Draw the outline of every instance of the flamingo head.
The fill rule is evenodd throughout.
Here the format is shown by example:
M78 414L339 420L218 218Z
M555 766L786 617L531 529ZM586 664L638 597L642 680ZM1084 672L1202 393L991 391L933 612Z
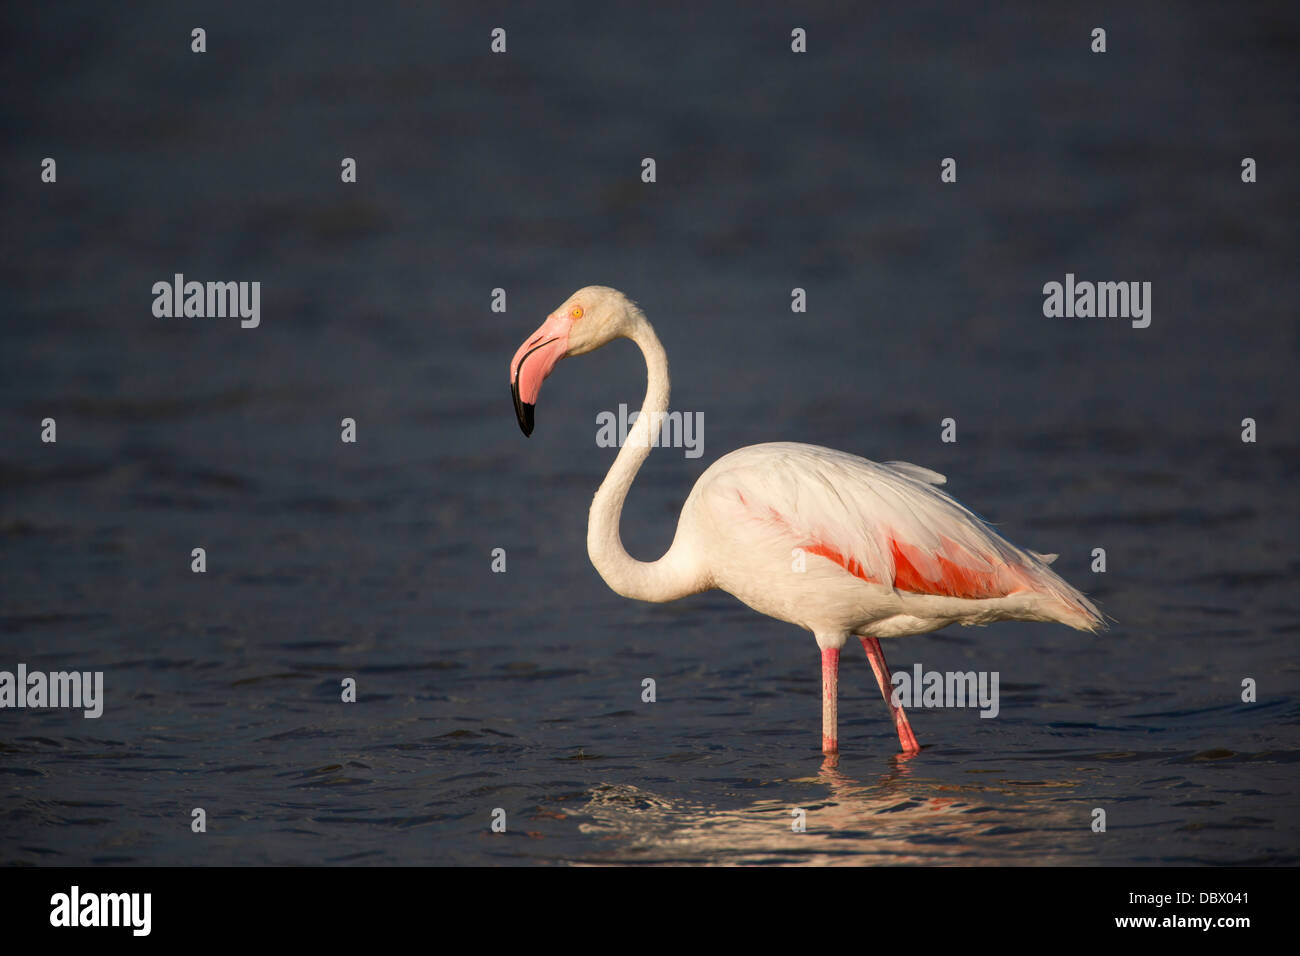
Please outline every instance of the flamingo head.
M588 286L570 295L518 349L510 363L510 375L512 398L521 430L527 437L533 431L535 405L542 383L560 359L592 351L619 337L628 335L639 311L620 291L604 286Z

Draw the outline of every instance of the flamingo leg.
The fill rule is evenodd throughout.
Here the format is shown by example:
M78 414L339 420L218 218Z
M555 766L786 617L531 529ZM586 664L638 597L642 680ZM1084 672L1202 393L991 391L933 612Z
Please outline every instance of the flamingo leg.
M909 755L918 753L920 748L904 709L893 702L891 678L884 655L877 638L871 637L860 637L861 641L871 664L884 699L890 709L896 728L903 753Z
M824 754L831 755L838 753L837 715L838 695L838 676L840 648L826 648L821 651L823 692L822 705L823 731L822 749Z

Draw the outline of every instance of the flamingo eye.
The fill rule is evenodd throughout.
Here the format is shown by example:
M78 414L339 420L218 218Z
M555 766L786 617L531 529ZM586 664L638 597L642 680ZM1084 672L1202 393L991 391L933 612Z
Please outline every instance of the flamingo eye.
M581 306L574 306L569 313L571 319L578 320L582 318L584 314L583 310Z

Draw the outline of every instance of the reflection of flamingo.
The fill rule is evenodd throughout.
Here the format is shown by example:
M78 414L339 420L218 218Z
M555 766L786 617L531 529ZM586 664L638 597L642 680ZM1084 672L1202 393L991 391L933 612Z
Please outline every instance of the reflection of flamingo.
M959 787L916 776L907 762L899 760L869 783L859 783L824 767L817 777L768 781L766 797L724 806L656 793L621 783L604 783L590 790L588 803L576 812L581 833L596 838L593 855L569 863L604 865L612 863L742 865L807 865L826 866L970 864L991 861L1056 866L1094 860L1096 851L1088 828L1075 826L1080 811L1078 781L1040 778L1021 784L984 775ZM795 809L803 809L804 832L794 831ZM574 805L566 803L557 817L575 816ZM1051 846L1045 848L1041 835L1047 829L1055 834Z
M700 477L684 505L672 545L660 560L642 563L625 552L619 532L620 515L629 488L652 443L651 422L661 423L668 406L669 378L665 351L643 313L618 290L593 285L571 295L518 350L510 364L512 394L519 423L526 436L533 431L535 403L542 383L560 359L592 351L619 337L631 338L642 350L648 369L648 388L641 412L593 500L588 529L588 555L608 586L625 597L661 603L712 588L724 589L755 610L812 631L821 650L823 686L823 752L837 753L838 654L850 635L859 636L894 720L904 753L920 750L903 709L892 702L890 675L878 639L926 633L954 623L969 625L1012 619L1060 622L1081 630L1095 631L1104 624L1094 604L1046 567L1056 557L1019 549L938 488L944 476L902 461L879 464L835 450L803 444L771 443L742 448L719 459Z

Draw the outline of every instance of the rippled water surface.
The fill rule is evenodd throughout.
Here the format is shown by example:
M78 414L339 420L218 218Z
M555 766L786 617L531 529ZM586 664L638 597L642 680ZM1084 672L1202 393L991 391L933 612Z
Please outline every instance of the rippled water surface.
M1296 366L1297 14L1188 5L1172 20L1119 5L1106 11L805 10L811 53L789 54L790 13L781 5L641 17L606 6L476 14L384 4L204 9L210 52L188 52L192 14L168 3L61 15L52 7L3 13L4 221L0 244L0 668L103 670L107 703L98 721L63 711L0 710L0 861L13 864L594 864L613 863L1295 864L1300 861ZM586 508L614 453L594 443L596 413L641 401L645 369L629 342L560 365L544 389L532 439L520 435L507 394L506 365L518 344L574 287L613 284L641 301L672 359L675 408L704 414L704 456L658 449L637 478L623 520L624 543L640 559L662 554L692 481L722 453L763 440L801 440L941 470L951 491L1024 547L1062 554L1056 567L1115 619L1098 637L1040 623L957 629L886 644L893 668L1000 673L999 717L955 709L914 711L923 753L905 761L863 655L844 653L839 765L819 757L819 662L812 637L712 592L660 607L625 601L606 589L585 556ZM262 282L262 324L152 317L150 286L174 275ZM1043 318L1041 287L1065 277L1153 282L1152 324ZM1111 53L1085 52L1093 15L1110 27ZM509 54L487 55L489 29L508 26ZM959 158L958 184L938 183L943 156ZM359 182L338 182L340 157L358 158ZM1259 183L1240 183L1240 157L1259 160ZM37 181L45 155L58 158L57 185ZM193 807L208 811L206 838L188 832ZM643 156L657 158L658 182L639 183ZM357 419L357 444L338 441L342 417ZM790 314L794 286L808 289L808 313ZM58 444L38 441L44 417L57 419ZM508 289L508 312L488 311L494 287ZM190 549L202 546L209 571L190 573ZM357 679L358 703L338 701L346 677ZM956 444L938 440L945 417L958 421ZM1258 442L1239 440L1244 417L1257 420ZM1242 679L1258 681L1258 702L1241 702ZM506 810L507 833L489 832L494 808Z

